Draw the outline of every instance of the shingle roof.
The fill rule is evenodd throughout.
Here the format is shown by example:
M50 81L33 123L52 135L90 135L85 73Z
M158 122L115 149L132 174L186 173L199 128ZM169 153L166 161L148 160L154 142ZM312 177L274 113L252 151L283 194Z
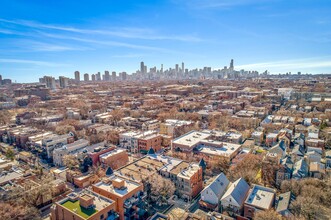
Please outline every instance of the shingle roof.
M232 183L226 192L223 196L222 199L230 195L232 196L235 201L239 204L243 204L244 201L246 197L246 195L250 188L249 186L243 178L239 178L239 179Z
M305 163L304 159L302 159L298 161L294 164L293 168L293 172L292 176L296 177L297 178L303 178L308 176L308 166L306 162Z
M211 189L219 199L223 194L227 188L230 182L224 174L225 173L220 173L211 184L207 186L204 190Z

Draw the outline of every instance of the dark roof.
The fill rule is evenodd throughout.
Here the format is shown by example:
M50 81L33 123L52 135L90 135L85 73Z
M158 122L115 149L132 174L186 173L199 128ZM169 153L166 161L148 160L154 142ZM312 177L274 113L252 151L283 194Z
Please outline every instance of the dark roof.
M206 169L206 165L207 167L206 163L203 158L202 158L199 163L199 166L202 167L203 170Z
M154 154L155 154L155 152L153 148L151 147L148 152L149 155Z
M108 167L106 171L106 175L109 176L113 174L113 171L111 167Z

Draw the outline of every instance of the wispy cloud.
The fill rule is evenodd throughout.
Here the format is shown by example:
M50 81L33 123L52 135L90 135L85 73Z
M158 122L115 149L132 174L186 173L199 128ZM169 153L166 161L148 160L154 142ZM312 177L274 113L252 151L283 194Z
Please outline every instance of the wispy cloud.
M0 63L7 63L22 64L26 64L40 66L56 67L63 66L70 66L67 64L63 64L50 62L44 61L33 60L19 59L14 59L0 58Z
M184 4L192 8L197 9L213 9L211 8L218 9L227 9L235 7L251 5L257 5L266 3L270 2L274 2L277 0L193 0L189 1L183 0L185 1L179 0L181 1L173 1L176 3L181 2L179 3Z
M49 29L53 30L84 34L95 35L101 35L117 37L122 38L139 39L146 40L171 40L176 41L195 42L199 42L204 41L200 38L195 36L187 35L161 35L154 32L156 31L146 28L133 28L127 27L123 28L103 29L88 29L72 27L62 26L50 24L45 24L33 21L25 20L9 20L0 18L0 22L8 23L38 29Z
M295 70L312 69L331 67L331 58L329 57L323 57L319 58L309 58L293 60L289 60L272 62L266 62L249 64L241 65L237 66L238 69L249 69L253 70L257 69L261 70L262 69L272 69L276 71L289 71L295 69Z
M41 34L48 37L59 39L63 39L77 41L92 44L104 45L108 46L119 47L123 47L132 49L136 49L151 50L163 52L171 52L170 50L162 48L149 46L140 45L136 44L126 43L109 40L102 40L104 39L96 40L79 37L69 36L64 35L50 34L43 32L38 32Z
M56 44L44 43L33 41L24 41L24 45L26 45L22 47L25 47L30 50L37 51L46 51L53 52L70 51L82 51L91 50L91 48L79 46L58 45Z
M12 34L14 33L10 30L4 29L0 29L0 34Z

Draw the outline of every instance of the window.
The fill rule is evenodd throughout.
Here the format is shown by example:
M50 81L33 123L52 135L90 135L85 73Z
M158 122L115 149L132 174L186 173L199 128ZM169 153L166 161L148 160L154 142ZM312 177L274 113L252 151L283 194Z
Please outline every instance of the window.
M104 219L104 216L103 213L100 217L101 220Z

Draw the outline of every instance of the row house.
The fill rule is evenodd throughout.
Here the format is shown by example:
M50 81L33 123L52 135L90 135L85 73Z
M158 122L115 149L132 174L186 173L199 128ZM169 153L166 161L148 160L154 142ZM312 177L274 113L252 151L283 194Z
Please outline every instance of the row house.
M74 141L74 134L72 133L68 133L70 134L59 135L53 134L55 135L47 136L47 137L42 139L42 146L45 150L47 154L47 158L51 160L53 159L53 152L55 148L61 147L67 144L73 143Z
M128 131L130 132L121 133L119 136L119 146L126 149L130 152L138 153L139 151L139 139L142 138L147 137L151 135L157 134L157 132L155 131ZM143 144L147 144L146 142L142 141L141 142L141 143L144 148ZM153 140L158 140L159 137L158 136ZM158 144L159 142L157 141L156 143Z
M126 150L118 148L113 148L113 149L107 152L100 155L99 154L99 159L102 166L106 167L110 167L114 170L119 168L125 165L129 162L128 154Z
M80 139L70 144L65 145L59 148L54 149L53 154L53 163L58 166L63 166L63 156L77 153L77 151L82 149L88 146L89 145L89 141L84 139Z
M162 146L162 142L163 138L160 134L156 133L155 133L147 135L141 136L140 136L138 140L138 152L147 153L149 149L154 148L152 149L156 152L158 152L161 150Z
M178 134L180 130L182 130L192 128L192 130L195 124L193 121L189 121L170 119L168 119L164 121L166 122L161 123L160 126L160 134L162 134L170 136L175 138L178 137Z

